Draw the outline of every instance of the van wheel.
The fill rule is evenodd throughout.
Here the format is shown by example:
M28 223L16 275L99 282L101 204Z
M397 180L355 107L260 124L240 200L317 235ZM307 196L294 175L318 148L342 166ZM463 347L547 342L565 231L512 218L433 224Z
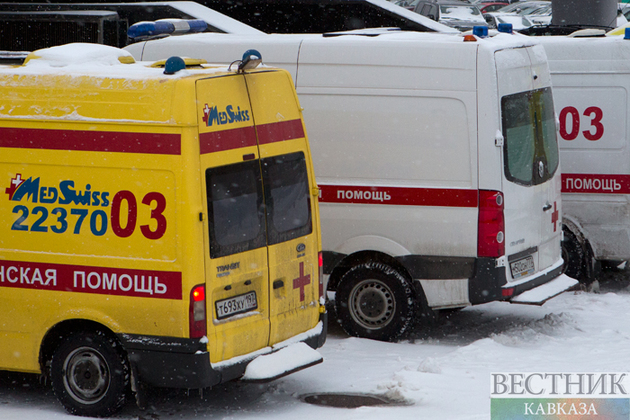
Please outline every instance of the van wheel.
M51 365L51 377L53 390L56 396L69 413L81 416L100 417L107 417L119 411L124 405L129 384L129 367L118 343L100 332L87 332L75 334L69 337L58 347L53 355Z
M335 304L338 320L342 327L349 335L354 336L384 341L394 341L401 337L411 326L416 314L416 298L411 280L390 266L382 263L365 263L353 267L342 276L336 291Z
M587 279L587 256L584 248L577 238L575 234L565 227L563 230L564 235L564 239L562 242L562 256L564 261L563 268L563 273L570 277L578 280L582 283L586 284L590 283Z

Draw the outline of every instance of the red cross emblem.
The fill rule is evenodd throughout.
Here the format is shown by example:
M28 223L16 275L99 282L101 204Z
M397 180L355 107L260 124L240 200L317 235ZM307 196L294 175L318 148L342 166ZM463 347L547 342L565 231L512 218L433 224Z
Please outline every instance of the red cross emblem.
M552 212L551 221L554 227L554 232L556 232L557 228L556 222L559 220L559 213L557 209L557 202L554 202L554 211Z
M310 274L305 276L304 271L304 262L300 262L299 269L299 277L293 280L293 289L300 289L300 301L305 301L305 294L304 287L311 283L311 278Z
M202 118L202 119L208 126L208 122L209 114L212 108L207 105L209 104L205 104L204 109L203 108L204 115Z
M21 174L17 174L16 177L11 179L11 183L10 187L5 189L5 193L9 195L9 200L11 200L13 196L14 193L24 180L21 178Z

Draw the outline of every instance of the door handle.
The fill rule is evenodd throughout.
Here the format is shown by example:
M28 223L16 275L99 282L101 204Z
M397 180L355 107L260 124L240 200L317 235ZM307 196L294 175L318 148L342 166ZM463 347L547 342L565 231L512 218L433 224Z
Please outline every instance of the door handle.
M281 280L275 280L273 283L273 289L275 290L284 287L284 282Z
M549 203L548 203L544 206L543 207L543 211L545 212L551 209L552 207L553 206Z

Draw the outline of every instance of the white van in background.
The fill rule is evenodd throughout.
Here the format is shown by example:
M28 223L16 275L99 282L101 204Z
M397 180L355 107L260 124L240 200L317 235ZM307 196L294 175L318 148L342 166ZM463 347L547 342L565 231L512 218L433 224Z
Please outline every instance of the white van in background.
M154 60L176 55L224 60L244 46L260 51L266 63L288 69L294 78L310 137L316 176L321 189L320 202L325 275L329 276L328 291L336 291L335 303L340 323L350 335L393 341L408 330L413 320L431 313L431 309L455 308L497 300L537 304L578 283L561 274L561 182L550 76L544 50L527 38L502 33L491 38L367 29L336 34L244 36L208 33L156 39L127 46L137 60Z
M630 83L630 40L619 36L611 37L589 37L540 36L533 39L544 47L548 57L554 91L554 103L559 122L559 142L562 165L562 187L565 260L567 264L567 274L586 283L595 280L595 263L600 262L606 265L616 265L630 258L630 109L629 101Z

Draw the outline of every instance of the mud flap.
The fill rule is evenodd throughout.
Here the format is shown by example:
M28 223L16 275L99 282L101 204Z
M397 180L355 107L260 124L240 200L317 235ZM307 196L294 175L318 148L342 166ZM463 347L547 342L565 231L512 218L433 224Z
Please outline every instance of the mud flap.
M564 274L563 274L558 277L542 285L526 291L516 296L509 301L513 303L536 305L542 305L548 300L558 295L563 292L572 288L579 284L578 280L571 278Z
M256 358L249 363L243 376L242 381L258 383L271 381L317 364L323 362L323 358L320 353L313 349L305 343L299 342L288 346L274 353L260 356Z

